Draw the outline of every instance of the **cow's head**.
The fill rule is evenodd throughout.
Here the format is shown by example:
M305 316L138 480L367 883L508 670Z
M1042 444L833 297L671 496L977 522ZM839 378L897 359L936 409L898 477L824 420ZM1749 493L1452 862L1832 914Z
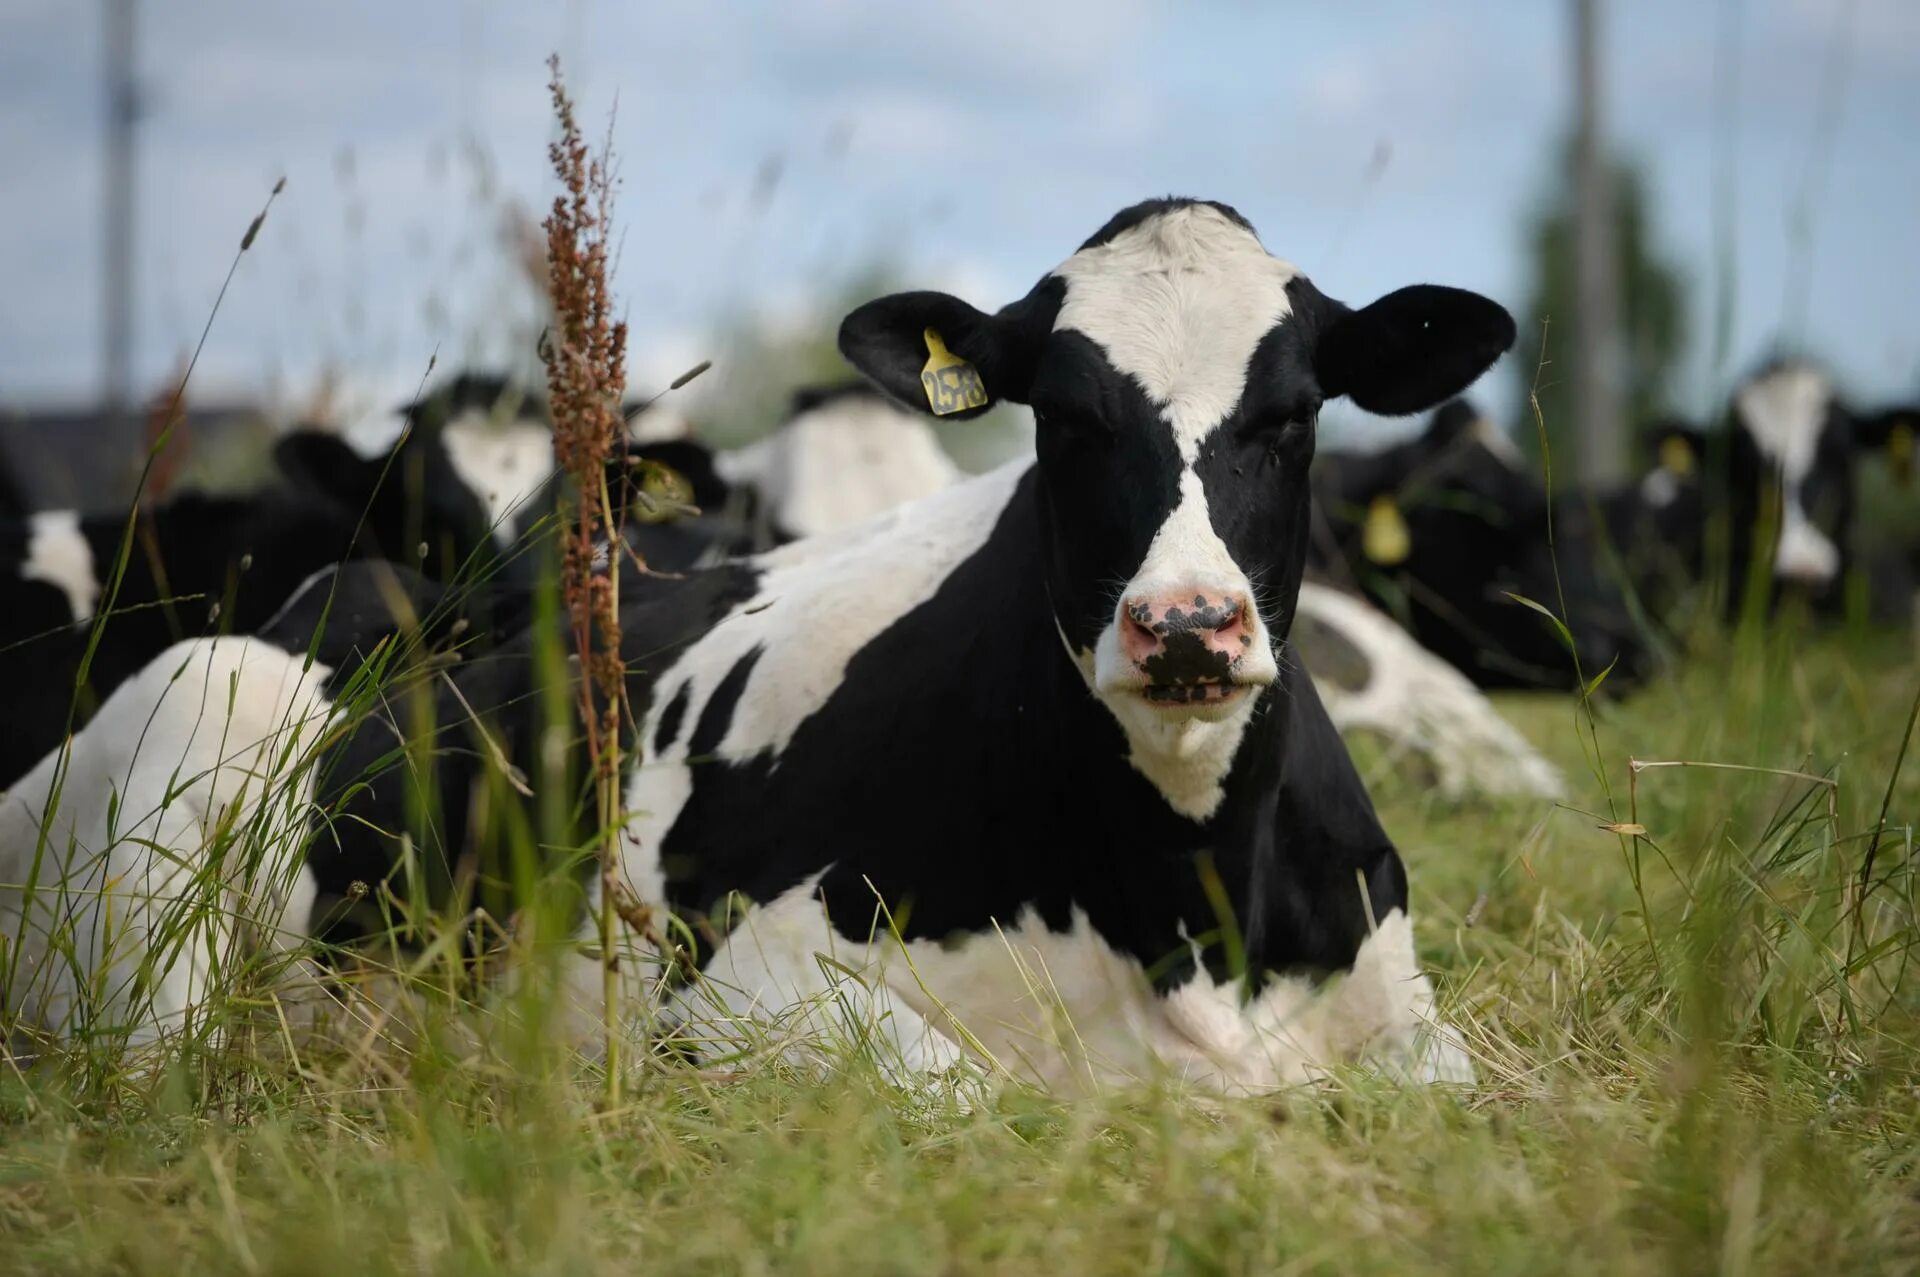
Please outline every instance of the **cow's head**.
M1777 512L1775 538L1769 554L1774 580L1820 595L1833 586L1842 571L1854 498L1854 439L1851 419L1838 401L1831 378L1820 368L1803 360L1787 359L1772 363L1743 382L1734 392L1730 409L1734 534L1745 539L1767 512Z
M1035 413L1047 585L1057 626L1094 690L1139 742L1142 734L1178 749L1192 724L1240 717L1277 675L1277 647L1291 623L1307 548L1308 470L1321 402L1342 394L1369 411L1395 415L1419 411L1462 390L1511 344L1515 329L1505 309L1473 293L1425 285L1401 289L1358 311L1325 297L1296 267L1267 253L1246 221L1222 204L1160 199L1118 214L1022 299L990 316L947 294L921 291L886 297L855 310L841 327L840 346L851 362L899 402L943 415L973 416L1000 398L1029 404Z

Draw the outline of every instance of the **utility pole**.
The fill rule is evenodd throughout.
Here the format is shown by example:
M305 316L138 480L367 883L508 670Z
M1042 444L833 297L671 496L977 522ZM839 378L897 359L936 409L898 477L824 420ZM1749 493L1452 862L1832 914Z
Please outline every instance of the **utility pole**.
M1600 0L1572 0L1577 94L1575 126L1576 238L1576 293L1572 355L1576 430L1582 483L1617 483L1628 475L1628 443L1621 406L1624 353L1621 347L1619 256L1615 239L1616 211L1611 169L1603 135L1603 101L1600 64Z
M135 77L135 0L104 0L106 117L104 191L103 316L102 396L108 411L124 411L131 399L134 310L133 238L134 234L135 130L139 113Z

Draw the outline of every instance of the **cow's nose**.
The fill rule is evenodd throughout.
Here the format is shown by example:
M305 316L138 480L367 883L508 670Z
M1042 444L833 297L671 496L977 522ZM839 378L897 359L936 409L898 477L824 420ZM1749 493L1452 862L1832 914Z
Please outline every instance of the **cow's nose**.
M1158 683L1194 682L1227 678L1231 666L1253 645L1251 601L1240 594L1185 590L1176 592L1128 597L1122 604L1122 641L1125 655Z

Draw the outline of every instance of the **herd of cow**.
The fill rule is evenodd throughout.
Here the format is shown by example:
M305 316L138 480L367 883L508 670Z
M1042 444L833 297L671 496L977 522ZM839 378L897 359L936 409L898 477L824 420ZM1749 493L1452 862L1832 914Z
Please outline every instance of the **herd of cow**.
M1223 204L1157 199L1121 212L1023 297L991 314L934 291L886 296L846 317L839 345L865 382L802 394L772 437L732 453L636 434L616 464L659 460L685 476L697 515L629 524L604 570L617 572L633 734L620 871L626 915L675 920L628 936L636 1035L695 1054L775 1024L788 1048L849 1027L879 1038L906 1072L984 1061L1059 1089L1162 1070L1214 1090L1269 1089L1351 1060L1430 1081L1472 1078L1462 1039L1440 1023L1412 947L1406 876L1339 735L1366 727L1426 756L1442 786L1553 794L1559 778L1487 705L1478 688L1620 686L1657 669L1662 625L1708 584L1735 611L1792 592L1834 611L1855 568L1855 473L1880 458L1903 471L1920 413L1850 414L1816 366L1782 360L1745 381L1713 431L1662 428L1656 468L1620 492L1549 495L1503 434L1457 397L1513 343L1507 311L1472 292L1419 284L1355 309L1327 297ZM546 614L532 603L561 482L539 396L468 374L409 407L400 441L371 459L321 430L284 437L275 487L243 498L180 496L137 517L15 511L0 556L0 670L14 700L0 761L0 1010L15 1050L97 1033L148 1044L186 1026L236 962L363 936L423 861L442 905L512 904L497 786L555 775ZM929 416L972 417L1003 400L1032 407L1036 454L968 478L939 449ZM1380 452L1314 454L1317 410L1336 397L1385 416L1433 412L1424 433ZM401 648L421 655L409 696L363 694ZM1864 572L1891 612L1912 609L1907 563ZM583 1011L600 962L586 945L576 957ZM579 873L582 939L601 882Z

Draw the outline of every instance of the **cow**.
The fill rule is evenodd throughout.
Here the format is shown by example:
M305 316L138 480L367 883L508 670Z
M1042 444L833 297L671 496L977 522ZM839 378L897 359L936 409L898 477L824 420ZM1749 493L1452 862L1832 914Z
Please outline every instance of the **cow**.
M895 401L965 420L1003 399L1034 408L1038 456L962 482L858 528L676 578L638 576L620 591L633 731L621 873L639 911L680 918L659 1011L690 1048L765 1016L859 1014L914 1072L985 1060L1061 1090L1156 1071L1221 1091L1268 1090L1351 1060L1424 1080L1468 1080L1471 1062L1439 1023L1412 945L1406 872L1288 639L1307 553L1308 475L1319 404L1337 396L1384 415L1419 412L1461 391L1512 344L1513 320L1498 304L1461 289L1416 284L1355 310L1324 295L1225 204L1164 198L1123 210L1018 301L989 314L943 292L905 292L861 306L840 327L848 360ZM394 723L331 735L304 872L316 892L383 880L402 859L467 860L469 794L499 757L535 761L549 738L527 705L532 666L495 659L452 670L440 721L491 719L488 750L458 750L443 769L468 778L401 855L409 786L340 783L392 753ZM257 677L260 704L306 704L285 662L200 647L244 697ZM17 872L30 829L7 827L0 848Z
M804 387L793 395L787 419L773 432L752 444L718 454L715 467L731 486L753 490L775 542L839 531L957 482L963 475L925 418L900 408L863 381Z
M1704 429L1680 419L1661 419L1649 431L1656 463L1636 484L1604 498L1606 524L1633 576L1636 589L1658 615L1676 611L1704 582L1713 584L1729 618L1751 607L1764 615L1790 596L1804 600L1816 614L1836 614L1845 606L1848 574L1859 567L1869 574L1869 599L1878 614L1904 621L1909 607L1905 573L1884 581L1883 563L1862 560L1856 528L1859 472L1864 456L1882 450L1896 477L1910 460L1912 434L1898 429L1905 416L1898 408L1865 416L1848 407L1825 368L1803 357L1774 357L1735 385L1717 428Z
M275 454L285 479L259 492L235 496L187 492L138 509L129 535L128 515L48 509L0 526L0 681L12 689L10 729L0 741L0 787L13 782L87 717L98 700L181 638L217 632L248 633L267 620L310 575L345 558L384 558L409 564L438 580L473 579L497 573L513 556L497 541L502 513L462 478L482 473L433 427L407 433L381 456L363 456L337 435L316 429L295 430L277 442ZM116 588L113 578L124 541L129 545L125 570ZM113 610L94 633L96 619L111 599Z
M1618 691L1648 670L1649 653L1602 541L1592 533L1582 497L1573 493L1554 503L1506 434L1463 399L1438 408L1423 433L1372 452L1326 453L1315 471L1317 523L1312 565L1334 581L1348 583L1403 623L1420 644L1444 658L1482 688L1541 687L1568 690L1610 668L1607 685ZM1570 654L1559 628L1516 599L1518 595L1560 614L1575 642Z
M317 740L360 698L397 693L396 667L415 655L427 674L459 657L462 637L503 619L492 590L438 582L402 565L364 559L316 571L253 635L184 640L168 648L114 690L68 750L49 752L0 799L0 1016L15 1056L34 1054L52 1034L101 1046L150 1047L163 1032L187 1029L210 989L255 957L288 958L312 928L315 878L298 863L310 810Z

